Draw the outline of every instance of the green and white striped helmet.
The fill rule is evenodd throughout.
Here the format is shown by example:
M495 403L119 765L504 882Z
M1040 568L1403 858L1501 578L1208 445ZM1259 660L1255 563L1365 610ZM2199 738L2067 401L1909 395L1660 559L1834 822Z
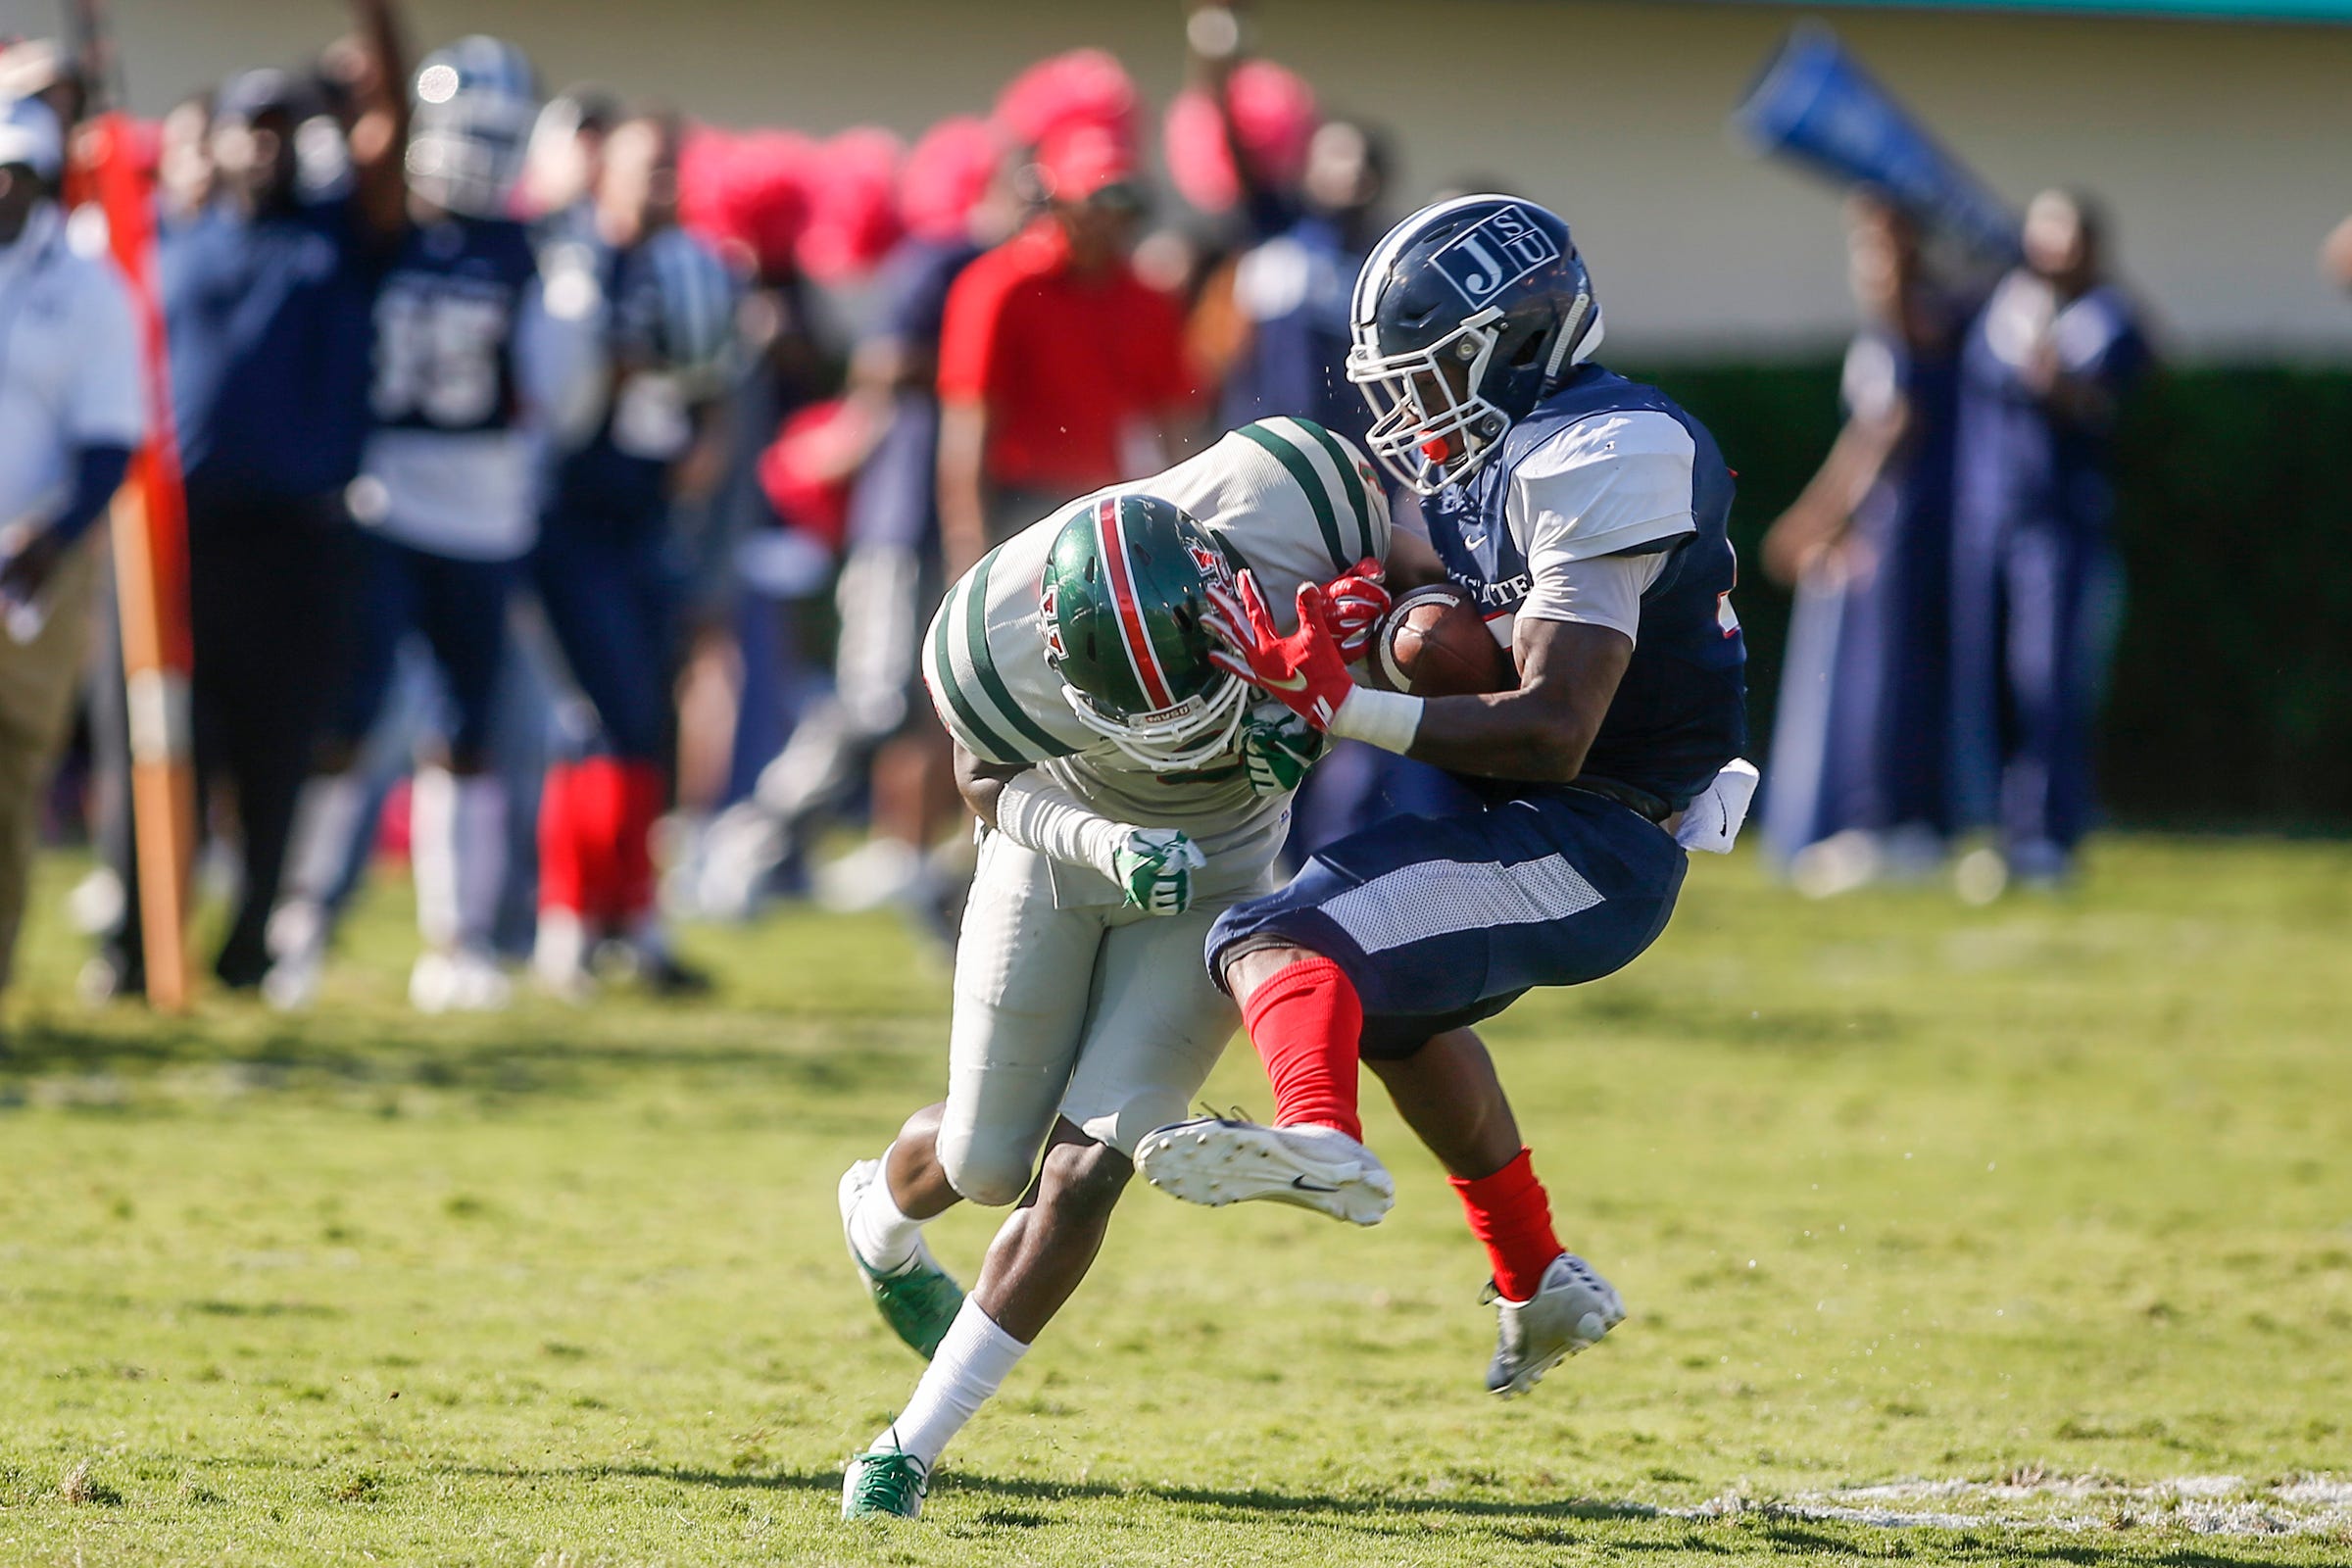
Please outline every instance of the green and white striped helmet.
M1248 708L1249 687L1208 660L1210 641L1202 622L1209 583L1232 580L1226 558L1200 524L1169 501L1127 494L1091 501L1067 516L1049 554L1041 590L1040 618L1048 659L1078 720L1139 763L1161 771L1200 768L1229 751Z

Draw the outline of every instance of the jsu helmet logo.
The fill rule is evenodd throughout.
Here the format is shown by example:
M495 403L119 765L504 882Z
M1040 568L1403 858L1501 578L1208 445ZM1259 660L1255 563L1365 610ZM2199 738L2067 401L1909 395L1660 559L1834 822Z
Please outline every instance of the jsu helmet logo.
M1481 308L1508 286L1562 256L1554 239L1532 220L1523 208L1512 204L1499 209L1435 252L1430 260L1473 308Z

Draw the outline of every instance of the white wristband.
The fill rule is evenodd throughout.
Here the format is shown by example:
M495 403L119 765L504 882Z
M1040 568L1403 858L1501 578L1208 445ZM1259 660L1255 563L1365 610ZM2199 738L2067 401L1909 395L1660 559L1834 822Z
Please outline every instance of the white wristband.
M1109 880L1116 880L1115 853L1132 830L1090 809L1064 789L1030 769L1006 782L997 797L997 828L1014 843L1064 863L1092 868Z
M1423 698L1356 686L1339 707L1327 731L1336 738L1356 740L1400 755L1406 754L1415 740L1426 703Z

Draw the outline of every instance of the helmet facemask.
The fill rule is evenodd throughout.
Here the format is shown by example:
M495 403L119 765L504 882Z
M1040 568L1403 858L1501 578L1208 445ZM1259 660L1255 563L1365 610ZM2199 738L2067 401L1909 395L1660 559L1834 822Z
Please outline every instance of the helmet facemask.
M1125 757L1153 771L1180 772L1196 770L1216 761L1230 752L1248 710L1249 687L1237 677L1221 672L1220 680L1206 692L1161 711L1123 716L1102 710L1090 697L1065 683L1062 691L1080 724L1111 742Z
M1480 394L1501 334L1502 311L1492 308L1464 320L1455 331L1422 348L1382 356L1370 328L1358 325L1346 365L1347 377L1361 389L1376 417L1366 437L1366 446L1396 479L1424 497L1465 479L1482 466L1512 422L1507 413Z

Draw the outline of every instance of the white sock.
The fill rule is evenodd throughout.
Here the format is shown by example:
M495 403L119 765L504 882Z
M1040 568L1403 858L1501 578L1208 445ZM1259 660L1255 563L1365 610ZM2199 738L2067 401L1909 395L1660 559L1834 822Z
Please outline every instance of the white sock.
M457 900L461 944L471 950L485 953L491 950L501 895L505 881L509 850L506 794L502 780L493 774L458 777L455 821L458 852Z
M460 948L486 949L494 923L507 854L503 786L490 775L457 776L442 768L424 768L415 776L412 798L412 852L419 930L428 947L444 952Z
M284 899L323 905L333 890L348 858L367 796L355 771L315 775L304 784L298 803L283 887Z
M898 1420L873 1440L871 1449L896 1449L918 1458L928 1472L953 1437L998 1390L1029 1347L1006 1334L968 1297Z
M443 768L421 768L414 775L411 798L411 853L419 931L429 949L448 951L456 945L461 929L458 887L457 780Z
M849 1229L851 1240L862 1262L879 1274L895 1273L912 1258L921 1239L923 1221L906 1216L891 1195L886 1173L870 1183L850 1214Z

